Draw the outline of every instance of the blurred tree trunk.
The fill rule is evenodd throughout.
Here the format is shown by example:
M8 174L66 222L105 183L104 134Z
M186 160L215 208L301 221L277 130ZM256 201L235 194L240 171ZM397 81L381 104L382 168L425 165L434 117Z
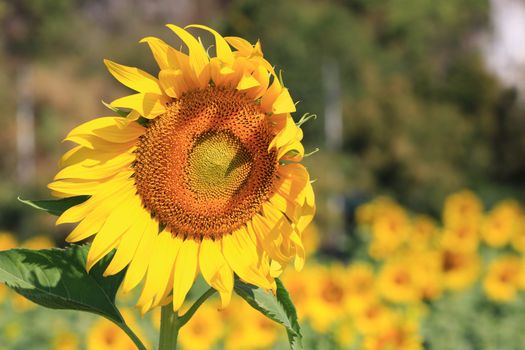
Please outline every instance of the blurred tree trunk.
M325 113L324 117L325 133L325 140L327 149L331 151L340 151L343 143L343 116L341 96L342 92L341 87L339 63L333 59L327 59L323 61L322 70L322 77L325 96Z
M18 184L28 184L34 178L35 166L35 127L34 129L35 117L31 65L25 61L17 65L16 72L16 125L17 159L17 167L16 171Z

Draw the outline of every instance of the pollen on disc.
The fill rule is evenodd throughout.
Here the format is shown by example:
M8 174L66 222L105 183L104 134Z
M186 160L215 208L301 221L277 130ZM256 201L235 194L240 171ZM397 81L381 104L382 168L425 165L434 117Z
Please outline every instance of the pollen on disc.
M169 105L166 113L154 119L143 136L139 140L136 160L134 164L136 187L145 207L175 235L198 240L207 237L215 239L233 231L249 221L260 209L263 202L267 200L275 179L278 162L275 150L268 152L268 147L273 137L268 120L257 104L235 89L210 87L186 93Z

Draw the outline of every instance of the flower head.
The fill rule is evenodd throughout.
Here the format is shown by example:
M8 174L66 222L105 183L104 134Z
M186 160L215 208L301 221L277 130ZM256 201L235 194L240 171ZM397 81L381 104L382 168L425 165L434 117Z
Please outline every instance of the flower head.
M512 300L517 295L520 279L522 266L519 258L511 255L505 255L490 263L487 274L484 279L483 286L486 293L489 298L496 301L503 302Z
M112 101L111 106L130 110L126 118L111 116L96 119L81 125L70 132L66 139L78 144L62 158L61 169L49 186L55 195L61 197L89 195L89 199L63 213L56 223L80 222L66 240L76 242L95 235L87 260L88 269L115 248L117 252L104 274L113 275L128 267L123 284L124 291L129 291L144 280L144 287L138 302L142 312L171 301L175 311L180 308L199 271L206 281L220 293L223 306L227 305L231 296L234 272L243 280L266 289L276 289L274 280L291 261L298 270L303 266L305 257L301 236L315 213L314 197L308 173L300 163L304 154L301 129L295 124L290 114L296 109L287 89L263 55L260 43L254 45L239 37L223 37L212 29L197 24L189 27L209 32L215 39L215 55L210 56L203 44L185 29L172 25L167 25L186 45L187 51L177 50L158 38L148 37L140 41L148 44L159 67L158 78L136 68L125 66L106 60L106 65L115 78L138 93Z

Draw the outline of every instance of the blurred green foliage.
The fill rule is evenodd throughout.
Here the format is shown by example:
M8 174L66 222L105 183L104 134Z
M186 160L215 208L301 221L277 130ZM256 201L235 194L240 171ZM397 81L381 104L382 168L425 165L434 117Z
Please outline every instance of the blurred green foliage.
M446 194L466 186L487 194L496 191L522 189L525 163L521 155L525 149L520 137L524 133L523 108L517 104L515 91L504 89L486 68L477 43L482 33L488 29L489 4L485 1L423 1L409 2L405 0L371 1L317 1L295 0L283 2L275 0L262 1L235 1L228 11L224 32L262 39L265 52L284 72L285 81L291 88L294 98L300 101L298 114L308 111L319 114L321 119L307 127L306 143L323 145L323 108L322 64L328 60L336 60L341 70L344 128L344 145L341 151L352 162L346 168L358 168L346 171L336 155L324 151L313 158L331 157L331 171L343 171L344 180L336 190L349 194L357 189L369 192L388 192L407 205L435 213ZM312 170L322 182L325 166L318 173L313 165ZM311 160L312 165L319 161Z

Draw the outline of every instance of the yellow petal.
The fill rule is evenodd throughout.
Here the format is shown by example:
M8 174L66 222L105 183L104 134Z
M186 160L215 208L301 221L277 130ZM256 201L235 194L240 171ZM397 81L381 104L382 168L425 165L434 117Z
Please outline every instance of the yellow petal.
M70 243L81 241L85 239L90 237L99 231L110 212L100 210L96 210L88 214L75 228L66 238L65 240Z
M302 206L304 202L306 193L305 191L306 187L309 182L309 175L303 164L293 163L291 164L281 165L278 170L278 178L275 185L275 190L282 195L298 203Z
M237 86L237 90L246 90L251 88L260 86L260 85L259 81L249 74L245 75L243 75Z
M138 92L144 93L163 94L156 78L149 74L137 68L121 65L106 59L105 58L104 62L111 74L120 82L124 85Z
M252 54L253 48L252 44L250 43L246 40L242 38L238 37L234 37L230 36L231 37L226 37L224 38L228 43L239 51L239 53L243 55L244 56L248 56Z
M213 34L215 38L216 44L216 54L218 58L229 65L233 64L234 56L232 52L230 47L227 42L219 33L212 29L206 26L200 25L190 25L185 28L195 27L193 28L199 28L207 31Z
M61 180L55 181L46 186L53 191L60 193L66 194L67 197L83 195L91 195L97 191L100 186L102 182L100 181L87 181L79 179L69 179L65 180Z
M160 301L166 290L172 286L168 284L171 279L175 260L182 242L180 239L172 237L171 232L163 231L157 237L155 241L154 250L155 254L152 255L148 267L144 288L138 301L137 304L142 305L148 305L150 307L157 305Z
M172 24L168 24L167 27L173 31L186 45L188 47L190 59L190 64L194 71L197 76L200 76L203 71L209 62L206 52L198 40L196 39L184 29L179 27Z
M226 307L230 301L233 288L233 272L221 252L221 246L219 242L208 239L203 239L201 243L199 255L199 267L204 279L208 284L219 292L221 298L222 308Z
M129 142L118 143L110 142L93 135L77 135L73 136L70 136L63 141L70 141L75 143L91 150L97 150L92 154L96 154L101 152L114 153L121 153L128 149L132 147L136 144L136 139Z
M56 175L54 179L57 180L70 178L79 179L93 180L105 178L112 176L126 169L130 169L130 165L135 159L135 155L130 153L123 153L105 162L95 165L87 165L84 162L75 164L67 167L59 171Z
M296 253L294 263L294 267L297 271L301 271L304 266L305 260L305 256L306 258L304 247L302 241L297 232L294 231L290 236L290 240L292 241L295 246L295 249Z
M121 204L117 206L112 211L105 221L99 232L96 235L89 250L87 258L87 269L88 271L101 259L116 247L121 237L131 226L135 224L137 217L143 209L141 205L141 200L136 194L134 188L124 195Z
M304 205L302 209L301 216L298 221L296 225L298 231L303 232L304 230L310 223L313 219L316 209L315 201L315 197L311 183L308 182L305 189L305 201Z
M148 93L139 93L137 94L131 95L120 98L114 101L110 105L113 107L117 107L128 108L136 111L140 113L143 117L151 119L161 114L166 112L166 104L170 100L164 96L158 94Z
M146 129L136 122L132 122L122 117L100 117L82 124L71 131L65 139L66 140L71 137L87 135L97 136L102 139L110 142L121 143L135 141L144 133Z
M145 210L143 210L138 213L138 217L136 223L129 229L121 240L118 246L115 254L105 271L103 276L108 276L116 274L123 270L130 262L134 256L143 234L151 219L149 213Z
M69 159L82 149L84 148L84 146L78 145L77 145L65 153L61 158L59 162L59 167L62 168L66 166L66 164L69 165L72 163L67 164ZM83 159L85 159L85 157L80 158Z
M133 172L128 172L126 173L120 174L114 178L102 184L100 184L95 193L88 199L84 202L78 205L72 207L63 212L58 218L56 222L57 225L65 223L72 223L80 221L91 212L104 206L107 201L109 205L116 201L111 201L111 198L120 198L123 193L127 193L132 187L132 182L129 178Z
M242 279L247 282L270 290L271 286L263 272L263 268L260 264L260 257L258 253L258 249L255 242L249 234L246 227L242 227L229 235L225 235L222 240L222 251L225 259L236 274Z
M287 215L290 220L296 220L299 214L300 204L287 197L286 197L279 193L275 191L269 199L270 203Z
M274 138L270 144L268 148L269 150L273 147L280 148L289 143L302 139L302 133L301 129L297 126L290 115L286 113L284 120L284 122L281 129ZM273 117L279 117L277 115Z
M296 108L287 88L283 88L279 95L273 103L272 108L272 112L275 114L287 113L291 113L296 111Z
M282 87L277 77L275 75L273 81L273 82L262 97L261 102L261 109L265 112L269 113L273 113L273 105L276 100L280 95L283 88Z
M159 75L160 83L162 87L168 96L175 98L181 97L183 93L188 90L188 85L186 84L183 72L179 69L165 69L160 71Z
M147 37L140 40L140 43L146 43L148 44L157 63L160 69L166 69L171 67L168 58L168 52L174 49L167 44L162 40L158 38L154 37Z
M252 75L259 83L259 85L247 90L245 94L255 100L259 98L264 95L268 87L269 83L269 73L266 68L262 66L258 66L256 70L254 71Z
M150 259L154 252L154 245L159 229L158 224L155 220L151 219L147 224L134 256L129 265L124 279L122 285L122 290L126 293L137 286L146 272Z
M210 72L211 78L216 86L226 86L225 82L227 77L236 71L230 67L225 65L222 61L215 57L210 59Z
M176 259L174 272L173 275L173 310L176 312L182 305L188 292L192 285L197 273L197 265L199 244L195 241L191 239L186 239L182 244Z
M304 156L304 147L300 141L296 141L290 143L279 149L277 157L278 160L282 160L281 159L289 161L294 161L298 162L302 160Z
M124 186L119 188L114 194L114 200L106 200L100 201L98 205L90 212L86 216L66 238L66 242L76 242L87 238L98 232L114 208L121 203L126 193L130 191L131 187L128 183Z

